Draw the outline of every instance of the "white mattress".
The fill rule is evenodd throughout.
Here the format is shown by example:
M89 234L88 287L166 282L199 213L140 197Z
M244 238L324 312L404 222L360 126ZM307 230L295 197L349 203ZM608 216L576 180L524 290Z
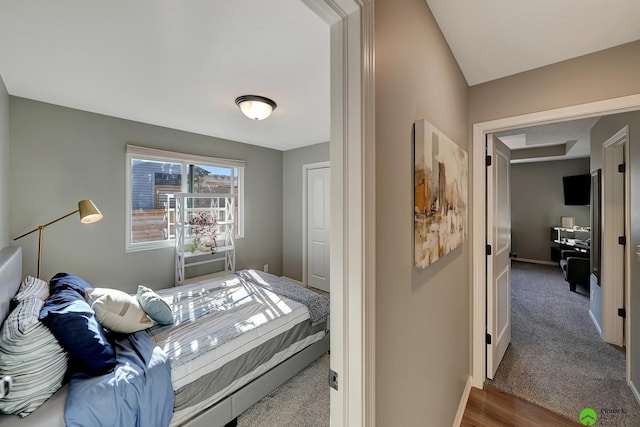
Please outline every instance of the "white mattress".
M156 291L172 308L176 322L172 326L153 331L154 337L159 346L167 352L172 366L172 382L175 392L208 374L232 365L239 367L236 359L270 341L304 323L309 324L310 313L305 305L278 295L262 287L250 284L234 275L217 278L211 278L192 284ZM175 408L171 426L180 425L192 417L253 380L301 350L323 338L327 332L320 331L294 342L278 351L266 361L254 367L246 366L245 373L226 385L219 384L220 389L210 395L203 396L186 407Z
M178 314L177 325L153 337L159 345L169 355L172 367L172 381L174 390L181 388L207 373L214 371L233 359L309 318L309 313L306 306L279 296L265 289L257 290L236 276L232 275L226 277L207 280L193 284L158 291L159 295L173 307L174 315ZM195 322L196 313L203 308L210 309L210 313Z

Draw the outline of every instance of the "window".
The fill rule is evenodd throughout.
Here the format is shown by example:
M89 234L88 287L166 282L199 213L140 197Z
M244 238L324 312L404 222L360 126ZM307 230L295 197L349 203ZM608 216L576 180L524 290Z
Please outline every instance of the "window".
M127 145L127 203L126 250L132 251L171 246L175 241L174 221L175 217L175 194L180 192L214 194L233 194L235 199L235 230L236 238L243 237L244 231L244 216L243 189L244 161L213 158L191 155Z

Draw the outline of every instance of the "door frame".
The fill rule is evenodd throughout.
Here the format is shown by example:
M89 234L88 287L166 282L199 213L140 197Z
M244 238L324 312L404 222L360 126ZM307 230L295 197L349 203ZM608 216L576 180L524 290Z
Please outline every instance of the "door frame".
M620 306L629 308L630 278L630 244L624 244L623 249L623 265L621 266L618 257L606 255L616 253L620 248L617 237L609 235L606 239L601 239L602 249L602 282L606 283L608 279L614 279L620 286L602 286L602 317L601 334L604 341L620 346L628 344L628 326L623 319L618 316L617 311ZM630 172L628 168L621 179L617 170L618 162L612 150L618 148L622 148L623 161L628 165L629 161L628 124L602 144L602 224L602 230L622 230L622 236L630 237ZM623 192L614 191L623 179L624 185Z
M485 229L486 223L486 180L484 175L485 167L485 134L506 130L583 118L621 113L640 109L640 94L622 97L576 105L482 122L472 124L472 201L473 205L472 214L472 311L472 348L471 381L472 386L482 389L486 378L485 330L486 326L486 233ZM627 364L627 377L630 377L630 365ZM626 335L631 335L629 330ZM627 313L628 319L631 313Z
M309 170L317 169L330 168L330 161L324 161L315 163L305 164L302 166L303 176L303 181L302 188L303 186L302 209L302 281L305 286L308 287L307 275L308 263L307 254L308 256L307 246L308 220L307 222L308 208L308 194L307 190L308 182L308 177L307 175Z
M338 388L330 388L330 420L332 426L375 426L375 196L375 117L374 0L300 0L330 26L331 124L330 144L331 180L330 208L332 249L330 254L331 282L335 289L330 298L331 321L334 326L331 332L331 369L338 374Z

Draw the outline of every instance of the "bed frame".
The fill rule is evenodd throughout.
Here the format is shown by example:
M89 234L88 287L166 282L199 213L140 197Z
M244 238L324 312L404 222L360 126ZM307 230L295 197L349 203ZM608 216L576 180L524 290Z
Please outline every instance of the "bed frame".
M183 425L187 427L219 427L235 425L238 416L319 357L329 351L329 333L323 339L302 350L281 363L246 385L202 412ZM3 322L9 312L9 305L22 279L22 252L20 246L1 248L0 253L0 318ZM52 417L41 414L49 408L58 411L64 407L62 393L57 393L34 413L23 419L15 416L0 416L0 423L4 426L6 421L8 426L23 426L46 425L51 426ZM37 419L45 420L45 424L38 424ZM15 421L10 425L7 420Z

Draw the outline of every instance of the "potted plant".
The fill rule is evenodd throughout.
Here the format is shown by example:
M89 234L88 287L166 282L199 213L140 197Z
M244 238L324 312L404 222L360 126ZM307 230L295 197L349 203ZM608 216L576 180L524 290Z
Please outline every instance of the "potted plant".
M209 215L205 212L201 212L189 220L189 223L192 227L194 237L190 247L191 253L193 253L197 251L209 253L216 253L217 247L217 219L214 217Z

